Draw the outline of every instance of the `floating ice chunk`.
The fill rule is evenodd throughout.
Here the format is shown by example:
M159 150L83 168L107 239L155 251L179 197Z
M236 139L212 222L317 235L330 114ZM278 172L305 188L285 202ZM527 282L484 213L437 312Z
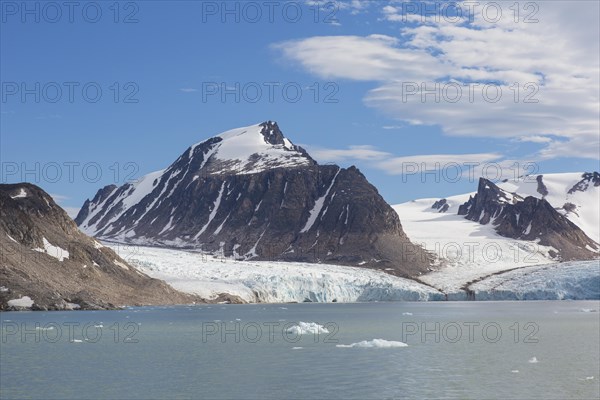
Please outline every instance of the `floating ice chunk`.
M70 343L81 343L84 341L77 339L72 339L74 340Z
M303 349L303 347L294 347L291 349L296 350Z
M98 325L94 325L95 328L103 328L103 324L102 323Z
M363 341L355 343L348 345L341 344L335 346L342 348L351 348L355 347L364 348L390 348L405 347L409 346L405 343L397 341L390 341L382 339L374 339L370 341Z
M581 311L582 312L588 313L591 312L597 312L597 310L593 309L586 308L582 308Z
M54 327L50 326L51 327L36 327L36 331L37 330L45 331L54 330Z
M410 312L403 312L402 315L411 316L414 314Z
M298 325L295 325L287 329L286 332L291 333L298 334L296 335L312 334L329 333L329 331L323 326L313 322L299 322Z
M519 373L519 370L511 370L511 373Z
M527 361L530 363L538 363L538 361L536 357L535 356L533 357Z

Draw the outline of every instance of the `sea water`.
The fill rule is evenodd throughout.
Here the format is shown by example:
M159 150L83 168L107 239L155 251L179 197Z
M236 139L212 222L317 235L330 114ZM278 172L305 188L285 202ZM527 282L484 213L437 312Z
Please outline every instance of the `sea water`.
M118 311L15 312L1 313L0 370L0 399L142 399L231 398L276 399L286 398L369 399L394 398L533 399L600 398L600 301L532 301L528 302L476 302L226 305L130 308Z

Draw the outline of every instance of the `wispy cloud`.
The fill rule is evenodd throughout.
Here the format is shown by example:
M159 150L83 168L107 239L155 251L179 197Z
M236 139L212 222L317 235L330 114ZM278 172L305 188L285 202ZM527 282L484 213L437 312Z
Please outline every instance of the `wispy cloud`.
M505 12L498 23L491 23L480 12L456 22L432 18L423 23L420 14L402 14L398 1L380 7L382 19L398 25L400 34L396 36L373 34L366 36L319 36L273 44L274 48L286 58L313 74L324 79L343 79L374 82L376 86L365 94L364 101L366 105L382 111L391 117L412 124L438 125L448 135L474 137L491 137L533 142L544 146L537 155L542 158L575 157L598 159L600 150L598 111L600 107L600 66L598 20L599 2L538 2L537 23L514 22L514 16L510 11L511 2L499 2ZM483 93L484 85L494 84L490 92Z
M54 199L55 202L60 203L64 201L69 199L69 197L67 196L62 195L58 194L52 194L51 192L50 196Z
M380 150L373 146L367 145L354 145L344 149L336 149L305 146L314 158L321 163L336 162L359 162L366 166L380 170L389 175L398 175L420 171L436 171L455 166L462 168L473 168L480 173L481 167L491 163L502 163L508 165L501 154L495 153L449 154L429 154L405 156L396 156L391 153Z
M198 90L199 89L191 88L180 88L179 90L182 92L188 93L193 92L197 92Z
M312 156L316 159L323 162L339 162L349 160L364 160L369 161L380 160L391 156L391 154L383 151L378 150L374 147L370 145L357 145L351 146L345 149L330 149L317 147L307 146Z

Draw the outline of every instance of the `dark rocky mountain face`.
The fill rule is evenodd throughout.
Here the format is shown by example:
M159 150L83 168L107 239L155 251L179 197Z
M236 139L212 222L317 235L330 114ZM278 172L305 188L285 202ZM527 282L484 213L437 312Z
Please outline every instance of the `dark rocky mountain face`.
M449 205L446 198L434 202L431 208L433 209L437 209L439 213L444 213L449 209Z
M569 189L568 194L572 194L578 192L578 191L583 192L587 190L591 186L596 186L594 187L600 186L600 173L596 172L590 173L584 173L581 180L571 188Z
M0 310L12 309L8 302L26 296L34 301L33 309L71 309L75 303L82 309L111 308L123 305L164 304L183 304L201 300L196 297L179 293L163 282L149 277L131 267L113 251L80 232L73 220L40 187L29 184L0 185Z
M598 255L591 250L598 250L598 244L591 239L577 226L561 214L544 199L540 199L530 196L524 198L516 194L506 192L488 180L481 178L479 182L477 194L459 207L458 214L470 220L485 224L492 223L497 233L505 237L533 241L538 240L539 245L550 246L556 249L556 257L561 260L593 259Z
M135 184L102 188L91 202L87 200L76 219L81 229L90 234L104 239L130 243L200 249L240 259L318 262L378 268L397 275L414 275L427 270L431 260L422 248L411 243L403 231L398 216L360 172L354 167L345 169L332 165L318 165L301 147L294 145L284 137L276 123L266 122L259 125L230 131L191 147L166 169L146 176Z

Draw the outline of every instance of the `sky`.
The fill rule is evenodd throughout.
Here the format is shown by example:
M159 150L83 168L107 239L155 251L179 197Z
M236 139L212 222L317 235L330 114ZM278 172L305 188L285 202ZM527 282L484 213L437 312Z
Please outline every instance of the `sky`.
M352 1L338 2L290 1L248 1L17 2L1 0L0 5L0 182L5 183L28 181L42 187L72 214L106 184L120 185L167 166L193 144L230 129L275 119L288 139L306 148L318 162L358 167L391 205L425 197L438 198L476 190L476 178L519 179L519 175L600 170L600 80L599 1L459 2Z

